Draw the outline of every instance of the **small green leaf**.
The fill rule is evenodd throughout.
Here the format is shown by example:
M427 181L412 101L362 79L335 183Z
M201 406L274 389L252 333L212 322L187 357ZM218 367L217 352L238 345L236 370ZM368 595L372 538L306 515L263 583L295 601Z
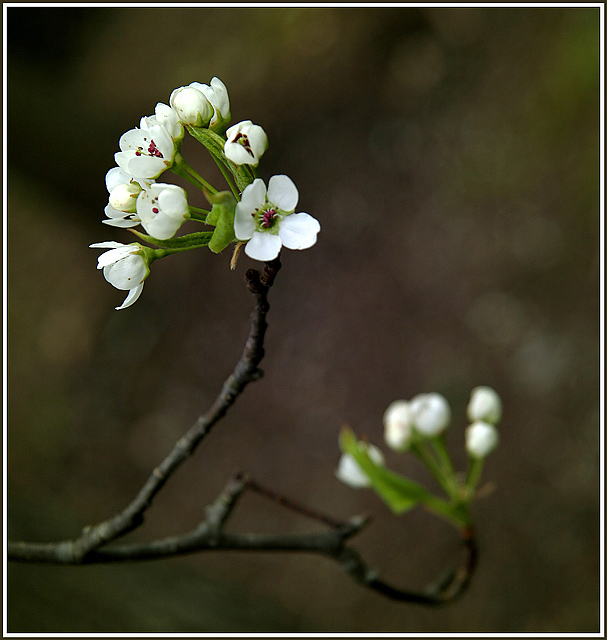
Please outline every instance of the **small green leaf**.
M340 438L340 444L342 451L351 454L368 477L372 487L394 512L398 514L406 512L421 502L425 502L430 494L424 487L395 473L376 463L372 460L365 449L350 429L343 428Z
M209 243L209 247L213 252L218 253L224 249L235 240L234 223L236 200L232 193L228 191L224 191L216 194L205 194L212 206L211 210L207 217L206 223L216 227L211 239Z

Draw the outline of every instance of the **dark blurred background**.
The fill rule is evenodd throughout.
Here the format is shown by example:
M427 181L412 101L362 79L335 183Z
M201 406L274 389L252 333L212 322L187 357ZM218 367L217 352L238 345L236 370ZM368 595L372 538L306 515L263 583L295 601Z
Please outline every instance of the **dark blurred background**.
M45 541L67 538L123 508L177 439L208 406L242 351L252 302L242 283L248 257L230 273L229 255L198 251L156 262L139 301L126 311L113 310L125 298L95 270L98 253L86 247L94 241L132 242L129 232L101 225L107 194L103 181L122 133L135 126L178 86L219 76L230 90L233 123L247 119L264 126L271 142L259 168L262 178L286 172L300 189L299 209L313 214L323 226L313 250L283 253L283 269L271 294L265 377L253 385L157 498L143 528L130 536L140 541L191 529L233 472L246 469L260 482L340 519L367 512L375 519L354 543L385 576L403 586L420 589L456 557L456 531L420 510L396 519L371 491L349 489L334 478L340 425L347 423L384 449L390 467L425 483L429 479L415 461L385 450L380 417L390 401L433 390L447 395L455 414L447 439L459 467L464 468L465 408L471 388L483 383L497 388L505 403L501 447L486 462L484 480L496 484L493 493L473 506L480 539L480 566L468 593L456 604L436 610L395 603L355 585L331 561L304 555L213 553L137 565L74 567L12 564L8 570L8 630L22 632L592 632L599 626L599 8L8 8L9 310L8 516L10 538ZM254 496L246 496L229 526L238 531L299 532L318 530L319 526ZM183 155L204 174L220 182L205 153L187 138Z

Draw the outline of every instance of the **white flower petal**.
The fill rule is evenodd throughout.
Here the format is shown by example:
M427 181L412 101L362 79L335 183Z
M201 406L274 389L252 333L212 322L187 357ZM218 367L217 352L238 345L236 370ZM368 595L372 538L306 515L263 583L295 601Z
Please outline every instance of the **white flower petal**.
M129 293L124 301L121 306L115 308L116 310L120 310L128 307L132 305L138 298L141 294L144 285L143 283L130 290Z
M147 275L148 269L141 255L130 255L104 267L103 274L106 280L115 287L122 290L126 290L131 289L141 284Z
M106 241L104 242L94 243L88 246L91 248L117 248L126 246L122 244L117 242L111 241Z
M124 218L112 218L100 221L110 226L121 228L128 228L136 226L140 224L140 219L133 219L129 216Z
M132 254L133 252L138 250L138 245L121 245L116 248L114 248L102 254L98 258L98 264L97 268L104 268L120 261Z
M271 233L265 233L255 231L245 247L245 253L251 258L262 261L269 261L275 259L280 252L282 246L282 242L279 236Z
M290 249L306 249L314 245L317 239L317 235L320 230L320 225L315 218L306 213L298 213L296 214L290 214L280 221L279 231L279 235L284 246Z
M292 180L287 175L277 175L270 178L268 185L268 201L272 203L284 211L289 212L294 211L298 201L298 191Z
M184 128L179 119L178 115L170 106L163 103L158 103L155 108L155 117L159 125L164 127L172 138L175 140L180 140L184 134Z
M142 221L142 224L148 234L160 240L165 240L173 237L180 227L183 221L168 216L158 215L148 221Z
M114 167L108 171L105 178L106 186L109 193L117 186L121 184L128 183L132 180L132 176L125 171L120 167Z
M158 194L158 203L162 213L178 219L182 222L185 220L189 213L188 205L185 190L176 185L168 184L158 184L154 186L161 188L157 190Z
M237 205L237 209L240 208L245 212L249 214L254 213L256 209L260 208L265 204L266 198L266 188L262 179L256 178L251 184L246 187L241 196L241 200Z
M232 142L228 140L225 145L224 152L227 159L238 165L248 164L257 166L259 159L252 154L242 145L237 142Z
M163 158L147 156L142 155L138 156L133 153L133 155L128 162L128 170L137 178L156 178L167 169L170 163Z
M239 208L239 202L236 207L234 227L236 238L240 240L246 240L250 239L254 232L256 227L255 220L252 214L247 212L243 208Z
M115 153L114 158L116 163L126 174L131 175L128 171L128 165L130 161L135 155L135 151L131 150L128 150Z

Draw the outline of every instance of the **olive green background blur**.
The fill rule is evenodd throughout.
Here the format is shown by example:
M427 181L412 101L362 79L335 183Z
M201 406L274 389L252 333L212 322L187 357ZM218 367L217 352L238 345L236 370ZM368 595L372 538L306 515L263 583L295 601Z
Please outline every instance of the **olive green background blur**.
M419 509L398 519L369 491L349 489L335 479L338 431L345 422L383 448L390 467L421 482L430 482L415 460L385 450L380 417L390 401L430 390L445 393L454 410L447 440L458 466L464 470L465 408L471 388L485 383L499 390L505 405L500 447L486 462L484 481L494 483L494 493L473 505L480 541L480 566L468 593L453 605L436 610L394 603L353 583L336 565L318 556L214 553L133 565L74 567L11 564L8 569L8 631L17 632L592 632L599 627L599 8L8 8L9 312L8 509L10 538L49 542L71 536L123 508L174 443L210 403L242 351L251 305L242 274L254 262L243 256L235 272L229 270L230 255L198 251L155 262L139 302L125 311L113 310L125 298L95 270L98 251L86 247L96 241L132 242L130 233L101 224L107 199L104 180L123 132L134 127L178 86L219 76L229 88L233 123L248 119L265 127L270 142L259 175L289 174L301 192L298 210L317 216L323 228L313 250L283 253L283 269L272 291L264 378L252 385L155 501L136 541L190 530L233 472L246 469L260 482L340 519L367 512L375 519L354 543L385 577L404 587L421 588L457 557L457 533ZM260 498L246 495L229 526L237 531L306 532L321 527ZM184 142L184 157L218 185L221 177L191 137Z

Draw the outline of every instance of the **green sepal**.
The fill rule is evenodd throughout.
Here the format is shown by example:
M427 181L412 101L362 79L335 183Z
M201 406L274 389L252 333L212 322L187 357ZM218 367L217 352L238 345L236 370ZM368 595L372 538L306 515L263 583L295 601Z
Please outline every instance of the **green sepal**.
M356 437L350 428L344 427L340 435L340 447L342 451L351 455L368 477L372 487L386 503L394 513L399 514L406 512L425 500L429 493L424 487L395 473L376 463L371 459L364 446Z
M219 253L228 246L235 240L234 222L236 202L234 195L229 191L225 191L215 194L211 194L205 191L205 195L212 206L210 213L207 216L206 223L216 227L208 246L215 253Z
M173 238L162 240L142 233L133 229L128 229L133 233L147 243L163 248L171 250L183 250L187 249L207 246L211 240L214 232L197 232Z

